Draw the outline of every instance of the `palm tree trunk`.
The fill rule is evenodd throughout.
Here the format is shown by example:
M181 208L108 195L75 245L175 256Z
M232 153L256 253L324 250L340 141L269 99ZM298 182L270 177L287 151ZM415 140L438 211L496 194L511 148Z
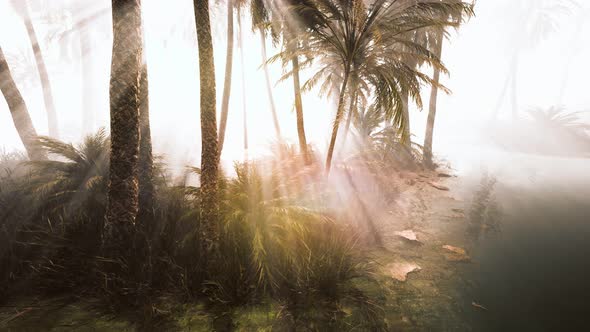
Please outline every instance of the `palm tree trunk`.
M263 68L265 76L266 87L267 91L267 95L269 99L269 103L271 110L272 117L276 135L278 140L281 141L282 138L275 104L272 90L272 86L268 69L267 62L266 42L264 30L259 28L259 33L261 41L262 57Z
M29 39L33 50L43 92L43 96L47 114L49 136L56 138L59 138L59 129L52 91L47 70L32 22L26 2L23 6L23 10L24 20Z
M198 43L200 78L200 107L202 146L201 159L201 223L200 227L201 243L201 257L206 267L209 257L216 252L219 234L217 230L218 214L218 167L219 163L216 116L216 98L215 79L214 58L209 13L209 7L208 0L194 0L194 8Z
M105 242L116 252L127 248L134 228L138 210L138 170L140 131L139 115L140 111L140 83L142 67L142 45L141 10L140 0L112 0L113 44L110 85L110 120L111 142L108 197Z
M438 88L436 85L432 85L431 94L429 104L429 111L427 121L424 145L424 149L423 153L424 157L424 165L431 170L434 166L432 158L433 158L432 150L433 142L433 134L436 114L437 108L437 102ZM444 39L443 39L442 32L438 37L438 44L436 50L436 56L440 59L442 55L442 46ZM433 80L435 84L439 84L440 74L440 70L436 67L434 67L433 72Z
M350 100L346 123L345 126L345 131L343 136L342 145L344 147L345 147L346 141L349 134L351 122L352 122L352 118L354 115L355 110L357 102L357 93L356 89L357 89L354 79L352 83L351 81L352 89L351 100Z
M297 124L297 128L299 143L300 151L303 156L304 162L305 164L309 164L311 161L308 150L304 124L303 110L301 93L301 89L299 72L300 70L299 65L298 56L293 56L291 60L292 64L293 79L293 83L295 99L295 105ZM293 51L293 41L289 41L287 44L289 48Z
M232 72L233 60L234 31L233 10L233 0L227 0L227 44L226 61L224 83L221 108L219 131L219 141L218 145L219 155L221 155L223 148L228 116L229 108L229 103L231 91Z
M406 147L409 147L411 143L410 116L409 118L409 92L405 88L402 92L402 100L403 122L402 141Z
M348 82L350 69L346 67L342 84L340 91L338 106L335 118L333 125L332 133L328 150L326 161L326 175L330 175L329 174L331 167L333 154L340 122L343 116L344 110L344 104L346 89Z
M30 160L43 160L48 159L45 152L41 147L37 146L35 142L37 135L24 100L14 81L3 52L0 46L0 90L5 98L13 120L15 127L26 150Z
M242 81L242 97L243 119L243 136L244 162L248 162L248 151L249 147L248 140L248 130L247 115L246 92L246 81L244 60L243 43L243 27L241 21L240 16L238 16L239 36L239 40L238 42L240 50L241 71Z
M511 65L512 76L511 87L511 103L512 115L514 121L518 118L518 102L517 89L518 85L517 80L518 73L519 59L518 52L516 51L513 57Z
M149 114L149 90L148 81L147 66L145 63L142 68L140 86L140 109L139 113L140 131L139 161L138 176L138 183L139 187L138 202L139 206L138 213L138 221L151 230L154 214L154 194L153 171L153 160L150 123Z

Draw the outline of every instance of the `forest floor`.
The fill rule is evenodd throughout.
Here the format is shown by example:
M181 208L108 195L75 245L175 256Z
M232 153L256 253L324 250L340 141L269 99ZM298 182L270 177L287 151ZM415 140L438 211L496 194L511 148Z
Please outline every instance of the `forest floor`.
M461 179L442 173L409 173L401 175L397 198L384 210L380 210L373 218L383 240L383 248L372 250L368 255L376 264L375 282L360 282L359 286L380 309L378 313L391 331L420 331L471 330L469 321L479 315L485 315L486 309L468 296L470 281L465 279L464 271L470 265L469 252L473 242L468 235L469 222L467 217L470 198L462 199ZM26 299L0 308L0 330L11 331L115 331L134 330L134 325L120 317L99 317L84 303L63 304L59 299L51 300ZM233 327L239 331L264 331L277 330L277 318L281 309L277 303L268 303L257 306L244 307L233 312ZM202 307L193 305L169 307L176 328L185 331L209 331L213 319ZM368 330L367 328L351 326L351 330Z

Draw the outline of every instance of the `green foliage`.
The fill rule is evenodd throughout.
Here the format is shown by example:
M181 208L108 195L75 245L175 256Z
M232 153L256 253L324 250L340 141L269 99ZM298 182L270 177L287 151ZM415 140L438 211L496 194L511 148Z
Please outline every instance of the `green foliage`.
M294 200L281 189L284 185L280 177L291 163L285 150L285 163L273 162L274 171L262 173L263 163L236 164L236 177L223 177L220 182L221 216L220 238L216 255L205 270L199 258L200 188L185 185L171 186L159 169L156 189L155 222L149 233L137 225L130 252L114 260L103 258L101 238L106 200L109 140L102 130L77 147L47 138L42 138L39 143L53 156L49 161L23 162L28 171L21 174L8 173L0 178L1 234L4 245L0 248L3 285L16 289L16 280L26 277L35 292L72 295L94 299L99 312L140 313L139 322L161 319L159 310L144 310L146 306L156 307L155 300L162 296L203 301L213 308L232 308L272 298L285 307L284 315L295 317L312 307L321 310L320 304L336 308L354 292L353 279L365 275L369 270L354 229L329 218L324 214L293 204ZM291 175L285 180L299 182L306 175ZM6 156L2 164L12 164L14 157Z

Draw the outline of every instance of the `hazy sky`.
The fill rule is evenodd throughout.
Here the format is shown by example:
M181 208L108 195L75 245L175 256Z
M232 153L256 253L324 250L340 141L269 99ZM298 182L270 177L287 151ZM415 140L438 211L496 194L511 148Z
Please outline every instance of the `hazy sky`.
M531 13L529 4L548 9L563 1L553 0L479 0L476 5L476 15L443 45L443 59L451 74L441 81L454 92L449 96L439 94L439 109L435 134L435 153L450 154L460 146L477 141L481 126L491 116L510 70L510 62L518 45L519 65L517 73L518 106L522 112L533 107L547 107L560 104L573 111L590 110L590 96L587 79L590 72L590 27L589 2L582 0L568 14L545 9ZM200 153L198 71L198 62L192 5L190 0L143 0L148 68L149 72L151 119L155 149L179 165L198 162ZM65 1L33 0L33 19L48 68L55 97L62 139L78 142L82 133L81 68L78 30L60 39L49 37L71 29L76 21L88 21L85 27L92 44L91 53L82 55L92 60L95 79L95 128L108 125L108 87L111 45L110 2L103 0L70 0L76 10L73 16L63 9ZM39 134L47 134L47 124L40 86L31 49L22 20L14 11L9 0L0 0L0 44L7 56L18 86L23 94ZM251 156L266 152L274 134L261 66L260 37L251 33L249 18L244 18L244 49L246 105L248 116ZM228 129L223 158L226 162L242 158L242 87L240 53L236 48ZM303 96L306 129L309 139L320 152L325 149L335 108L332 101L320 98L312 91ZM293 142L297 142L291 80L276 86L274 90L282 131ZM226 41L224 32L226 17L223 5L212 10L218 101L219 105L222 93ZM0 97L0 146L9 151L22 148L4 99ZM427 112L413 109L411 119L412 130L421 144ZM536 18L555 17L555 31L549 31L538 40L530 38L539 24ZM271 77L276 81L282 74L281 65L271 65ZM511 114L507 97L500 110L501 117ZM424 88L424 105L428 104L429 90ZM268 54L273 56L277 51L268 43ZM559 96L563 85L565 89L561 101Z

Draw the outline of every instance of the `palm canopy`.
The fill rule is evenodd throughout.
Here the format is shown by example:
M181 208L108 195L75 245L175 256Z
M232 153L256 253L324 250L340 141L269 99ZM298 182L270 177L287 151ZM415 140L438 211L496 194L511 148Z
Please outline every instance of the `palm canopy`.
M430 77L405 61L410 57L421 63L436 67L446 73L445 68L438 57L426 47L416 42L407 36L420 29L431 28L443 29L450 26L458 26L465 14L472 15L474 5L455 0L416 0L412 1L392 0L375 0L368 2L357 0L315 0L298 3L295 7L296 11L305 15L306 29L300 29L297 38L302 47L297 49L287 48L278 57L287 58L292 57L294 52L307 58L308 65L316 58L319 68L306 84L308 89L323 80L322 91L339 84L340 98L334 126L334 131L328 154L327 169L331 160L331 154L341 119L347 91L353 92L350 99L360 90L366 100L369 95L375 108L384 113L386 120L393 121L397 127L404 127L401 91L406 91L419 107L423 107L419 91L423 84L438 85Z

